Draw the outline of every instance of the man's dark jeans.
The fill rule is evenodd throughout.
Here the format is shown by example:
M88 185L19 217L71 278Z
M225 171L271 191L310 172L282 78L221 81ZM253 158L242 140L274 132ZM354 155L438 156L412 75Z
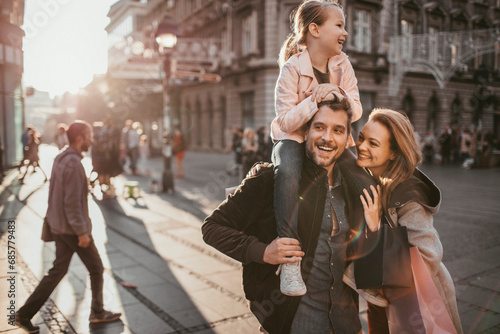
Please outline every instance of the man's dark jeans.
M76 252L88 270L90 275L92 295L92 299L91 310L96 313L103 312L103 265L100 257L93 240L92 240L87 248L78 247L78 236L74 235L54 235L56 246L56 257L53 263L53 267L49 270L33 293L19 310L18 313L22 318L30 319L37 313L66 274L68 270L72 256Z

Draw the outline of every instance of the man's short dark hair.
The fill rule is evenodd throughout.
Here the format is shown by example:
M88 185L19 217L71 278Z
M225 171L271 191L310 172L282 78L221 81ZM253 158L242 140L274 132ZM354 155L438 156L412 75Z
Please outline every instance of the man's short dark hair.
M317 104L318 109L323 106L327 106L331 109L335 111L337 111L341 110L345 111L348 117L347 132L349 135L351 132L351 123L353 115L353 111L352 110L349 102L347 98L338 98L336 95L333 100L324 100L322 101ZM307 129L311 126L314 115L309 121L307 124Z
M70 125L66 133L70 144L73 144L78 136L83 136L85 135L85 131L91 131L92 128L91 128L90 124L84 121L77 120L70 124Z

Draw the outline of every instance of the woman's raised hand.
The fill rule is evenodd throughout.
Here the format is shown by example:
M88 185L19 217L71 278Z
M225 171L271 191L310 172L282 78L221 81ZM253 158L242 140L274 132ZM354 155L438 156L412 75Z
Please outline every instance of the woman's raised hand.
M372 185L370 189L373 195L373 199L369 194L368 190L364 189L363 190L364 195L360 195L360 198L363 205L364 211L365 220L371 232L372 231L377 231L379 227L379 224L381 216L382 208L380 200L381 190L380 184L376 188Z

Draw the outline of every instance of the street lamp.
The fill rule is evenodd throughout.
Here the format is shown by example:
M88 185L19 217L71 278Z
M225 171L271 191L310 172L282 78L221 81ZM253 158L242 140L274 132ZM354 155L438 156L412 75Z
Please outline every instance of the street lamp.
M166 125L167 133L170 134L170 106L169 85L169 81L171 73L171 53L177 42L177 37L179 34L179 29L177 24L173 18L169 15L166 15L158 25L155 33L155 37L158 44L160 54L163 55L163 68L164 72L163 85L163 101L164 108L163 117L163 121ZM163 191L166 192L170 189L174 190L173 175L171 169L172 148L170 135L163 139L164 143L163 148L164 166L164 170L162 178Z

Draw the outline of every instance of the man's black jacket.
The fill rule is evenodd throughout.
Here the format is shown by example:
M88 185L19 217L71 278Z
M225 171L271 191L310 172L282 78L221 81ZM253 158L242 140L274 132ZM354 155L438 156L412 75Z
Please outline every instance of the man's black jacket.
M294 316L301 298L281 295L279 284L279 276L275 275L278 266L262 262L265 249L277 236L273 205L274 183L272 166L262 169L256 176L245 179L234 194L230 195L206 220L202 228L204 242L243 264L243 285L246 298L250 301L250 308L259 321L269 333L289 333ZM327 171L305 157L300 184L299 215L298 232L305 255L302 261L303 279L307 280L310 268L304 263L312 263L322 222L327 190ZM353 240L363 224L363 211L358 193L349 193L346 178L342 178L342 190L346 203L346 214L351 231L346 238Z

